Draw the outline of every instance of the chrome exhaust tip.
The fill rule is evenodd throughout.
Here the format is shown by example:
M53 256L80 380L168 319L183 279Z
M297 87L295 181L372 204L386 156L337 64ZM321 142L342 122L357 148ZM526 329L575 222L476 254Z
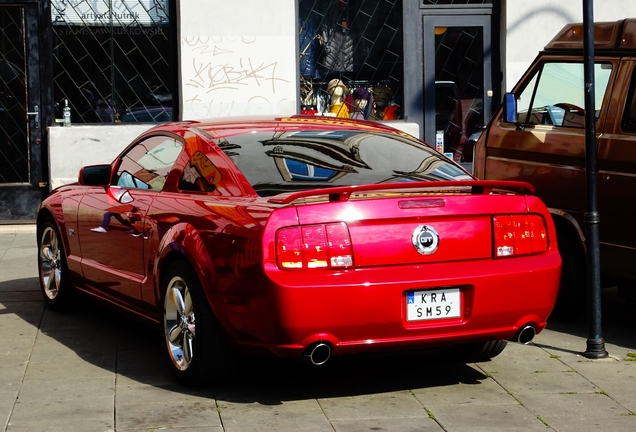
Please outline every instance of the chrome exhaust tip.
M311 363L318 366L326 363L329 359L331 355L331 348L329 344L323 342L319 342L314 345L306 356L308 357Z
M522 344L527 344L531 342L536 334L535 328L531 324L526 324L520 329L515 338L516 341Z

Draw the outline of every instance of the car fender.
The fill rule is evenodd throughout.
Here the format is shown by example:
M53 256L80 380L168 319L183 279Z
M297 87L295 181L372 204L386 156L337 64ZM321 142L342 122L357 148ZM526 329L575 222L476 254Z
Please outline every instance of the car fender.
M66 255L68 256L70 248L66 228L65 220L59 195L55 198L44 202L40 205L37 216L37 241L39 241L41 234L41 226L45 219L52 217L58 229Z
M187 260L195 272L212 309L223 328L231 334L231 329L217 281L214 264L200 234L194 226L188 223L182 222L174 225L167 230L160 240L153 266L155 293L159 307L159 314L161 314L161 303L162 299L161 286L161 277L167 266L176 260L175 254Z
M44 219L50 216L54 219L60 231L65 227L64 216L61 203L61 197L59 193L51 195L44 201L41 204L38 210L37 219L38 225L42 223Z
M85 191L81 189L74 190L72 185L53 190L41 204L38 210L37 219L37 225L38 229L37 236L38 242L41 234L39 230L42 224L47 217L51 216L56 223L67 259L70 273L72 279L83 276L80 263L81 251L79 244L79 238L75 235L77 210L81 197Z

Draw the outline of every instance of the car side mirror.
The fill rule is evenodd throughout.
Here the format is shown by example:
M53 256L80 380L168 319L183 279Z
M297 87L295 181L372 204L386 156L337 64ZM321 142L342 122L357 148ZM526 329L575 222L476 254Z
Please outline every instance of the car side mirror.
M80 185L93 186L106 186L110 183L111 171L111 165L92 165L90 166L86 166L81 168L79 174L78 180Z
M517 107L517 103L516 96L512 93L505 93L503 103L504 118L504 122L509 123L518 124Z

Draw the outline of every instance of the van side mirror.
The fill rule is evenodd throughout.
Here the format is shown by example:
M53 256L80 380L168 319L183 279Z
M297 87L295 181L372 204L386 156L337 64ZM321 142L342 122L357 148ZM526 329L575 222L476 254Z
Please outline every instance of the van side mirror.
M504 118L504 122L509 123L517 124L518 122L517 109L517 105L516 96L512 93L505 93L503 103Z

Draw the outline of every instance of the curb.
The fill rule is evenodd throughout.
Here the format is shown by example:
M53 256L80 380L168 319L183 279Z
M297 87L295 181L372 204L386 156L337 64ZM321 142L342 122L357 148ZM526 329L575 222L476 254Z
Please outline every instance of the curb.
M0 234L15 233L35 233L37 228L36 224L19 224L13 225L9 224L5 225L0 224Z

